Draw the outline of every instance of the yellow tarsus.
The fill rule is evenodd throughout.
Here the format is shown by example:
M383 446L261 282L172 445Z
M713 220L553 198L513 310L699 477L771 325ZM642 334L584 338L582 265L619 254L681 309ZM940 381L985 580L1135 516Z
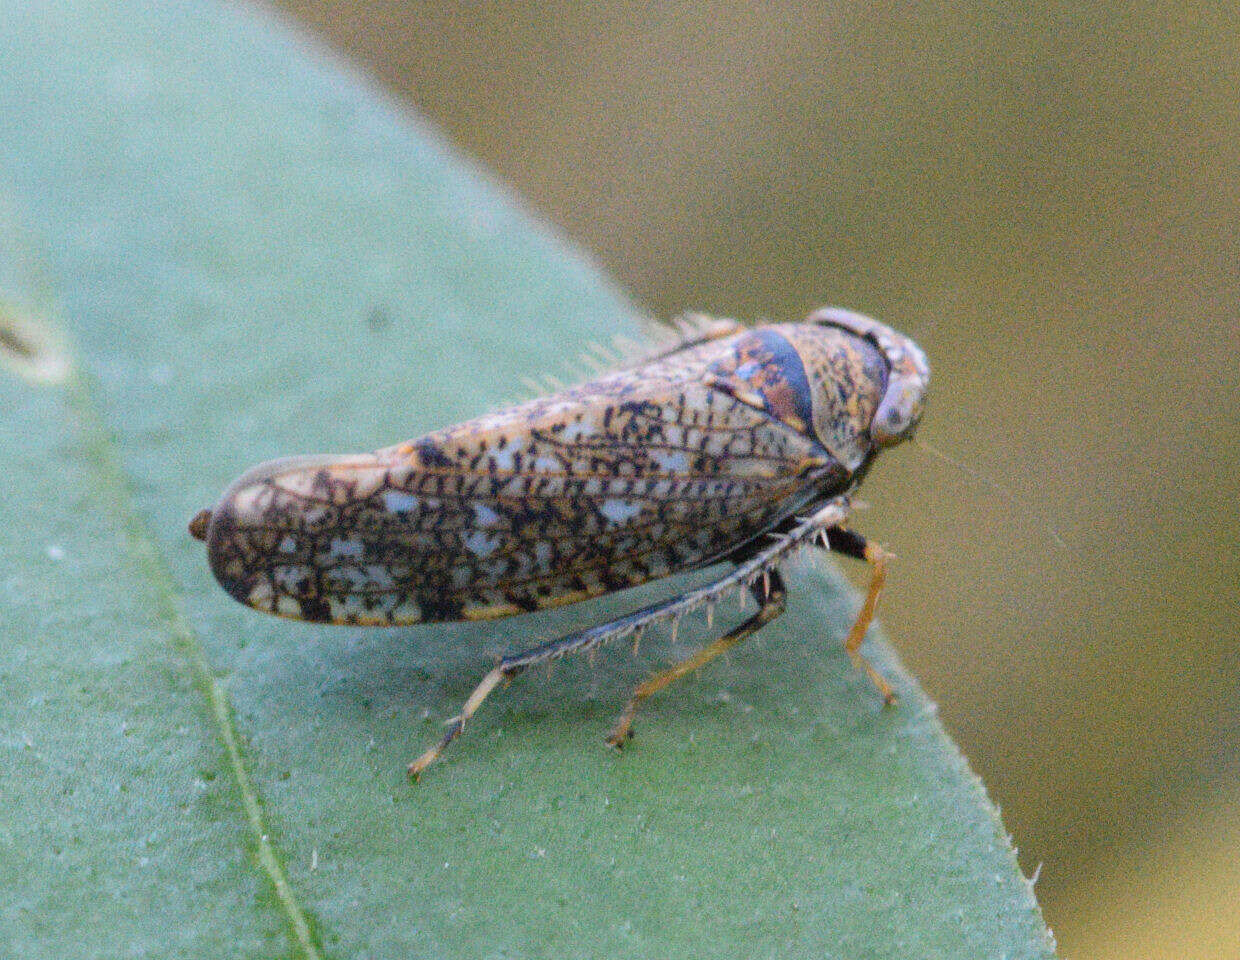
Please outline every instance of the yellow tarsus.
M886 579L886 566L897 557L875 544L869 543L865 547L864 558L872 567L872 575L865 599L855 621L844 642L844 647L855 667L865 672L888 706L895 703L896 695L889 683L860 651L860 647L874 618L878 600Z

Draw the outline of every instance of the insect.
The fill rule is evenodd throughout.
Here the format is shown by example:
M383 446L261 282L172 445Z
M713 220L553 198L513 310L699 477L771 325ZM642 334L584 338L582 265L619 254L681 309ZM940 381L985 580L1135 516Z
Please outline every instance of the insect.
M735 321L696 317L680 322L680 337L644 360L574 387L368 454L291 457L260 464L236 479L213 510L203 510L190 522L190 533L206 542L211 570L229 595L255 609L295 619L338 624L389 625L499 618L581 600L697 568L727 564L714 581L643 609L505 657L479 683L438 743L409 765L414 779L440 755L497 685L538 664L621 639L635 640L651 623L678 618L741 590L751 593L759 608L750 618L683 661L653 675L635 689L607 741L618 748L628 740L639 704L680 677L697 670L783 613L786 593L779 563L811 544L870 562L870 587L844 647L888 703L893 689L860 652L892 555L846 527L853 494L879 451L910 437L921 419L930 375L924 354L912 340L873 319L843 309L823 307L800 322L748 328Z

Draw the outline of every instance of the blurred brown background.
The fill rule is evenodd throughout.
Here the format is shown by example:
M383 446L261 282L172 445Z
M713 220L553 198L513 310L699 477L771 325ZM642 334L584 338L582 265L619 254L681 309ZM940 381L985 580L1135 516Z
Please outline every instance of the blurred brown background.
M890 634L998 802L1029 874L1042 865L1037 891L1066 958L1240 956L1240 497L1240 274L1240 30L1228 5L1129 2L716 4L456 3L410 0L285 0L280 4L426 115L592 254L654 315L692 308L752 318L794 319L824 301L868 311L919 337L935 368L934 400L921 437L1012 491L1015 503L913 447L881 462L865 491L872 508L858 525L901 555L882 612ZM1058 548L1045 530L1049 518L1068 545Z

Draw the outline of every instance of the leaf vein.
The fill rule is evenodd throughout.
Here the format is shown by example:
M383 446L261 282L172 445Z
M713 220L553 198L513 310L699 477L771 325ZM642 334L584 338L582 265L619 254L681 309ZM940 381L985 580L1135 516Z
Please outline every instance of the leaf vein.
M210 716L225 750L228 766L242 800L248 828L255 844L259 866L269 879L295 944L307 960L320 960L322 956L307 916L297 900L270 838L257 790L245 763L228 696L215 678L200 641L186 617L169 565L159 550L153 532L136 508L132 485L125 472L112 433L107 428L91 390L88 374L78 369L72 372L68 385L69 402L76 415L102 485L111 492L114 508L126 538L131 556L149 584L159 618L165 623L174 645L186 659L193 676L207 700Z

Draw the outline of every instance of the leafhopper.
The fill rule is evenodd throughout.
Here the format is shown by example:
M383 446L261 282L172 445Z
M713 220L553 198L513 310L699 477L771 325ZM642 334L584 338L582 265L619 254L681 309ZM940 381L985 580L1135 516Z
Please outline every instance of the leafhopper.
M912 340L867 316L827 307L798 322L748 328L735 321L696 317L681 322L679 339L644 358L591 381L372 453L293 457L260 464L236 479L214 508L195 515L189 531L206 543L211 570L230 596L258 610L296 619L337 624L397 626L440 621L496 619L578 601L699 568L720 566L719 576L708 584L626 615L506 657L483 678L439 742L409 766L414 778L436 758L499 683L537 664L639 635L648 626L715 603L738 590L750 591L759 606L755 615L681 662L639 684L607 740L618 748L628 740L639 703L680 677L701 667L782 614L786 600L780 562L812 543L872 564L870 587L844 648L889 703L893 691L858 649L874 614L890 554L847 527L853 495L879 452L912 436L923 412L929 377L927 358Z

